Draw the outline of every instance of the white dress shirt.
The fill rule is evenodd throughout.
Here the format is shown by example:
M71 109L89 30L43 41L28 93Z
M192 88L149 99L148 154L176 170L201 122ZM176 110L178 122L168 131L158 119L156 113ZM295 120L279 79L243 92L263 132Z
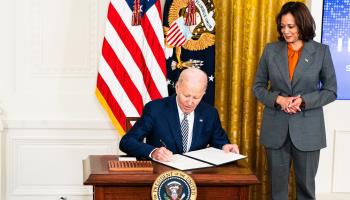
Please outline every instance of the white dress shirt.
M188 113L187 119L189 124L189 129L188 138L186 146L187 148L186 147L186 152L189 151L192 141L193 133L194 117L194 111L190 112L192 113ZM180 123L181 125L181 123L184 118L184 114L181 110L178 104L177 99L176 100L177 106L179 117Z

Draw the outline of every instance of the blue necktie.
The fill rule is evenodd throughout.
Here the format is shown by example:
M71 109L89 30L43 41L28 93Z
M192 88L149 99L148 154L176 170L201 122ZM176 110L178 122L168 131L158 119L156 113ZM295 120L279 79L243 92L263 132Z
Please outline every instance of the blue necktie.
M183 146L183 152L187 152L187 148L189 127L189 123L187 118L188 114L186 113L184 113L184 117L182 121L181 122L181 130Z

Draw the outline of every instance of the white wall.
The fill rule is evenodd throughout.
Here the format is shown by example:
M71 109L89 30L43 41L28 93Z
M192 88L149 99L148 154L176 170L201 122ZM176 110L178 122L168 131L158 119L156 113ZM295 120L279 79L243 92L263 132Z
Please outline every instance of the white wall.
M319 168L316 179L316 191L318 200L350 200L350 189L348 181L350 180L350 161L347 156L350 151L350 124L348 118L350 111L350 101L342 101L338 100L324 107L327 136L327 143L328 147L322 150L321 149L321 154ZM319 0L311 0L311 11L316 23L317 30L316 31L316 41L321 41L322 13L323 1Z
M2 199L11 200L34 199L39 200L58 199L64 196L68 199L81 200L92 199L92 187L83 185L82 160L91 154L118 154L118 135L110 123L105 113L98 104L94 94L98 59L100 52L108 1L92 0L61 0L57 1L39 0L9 0L1 1L0 12L1 27L0 36L0 109L2 113L0 121L2 168ZM3 121L4 130L1 129Z

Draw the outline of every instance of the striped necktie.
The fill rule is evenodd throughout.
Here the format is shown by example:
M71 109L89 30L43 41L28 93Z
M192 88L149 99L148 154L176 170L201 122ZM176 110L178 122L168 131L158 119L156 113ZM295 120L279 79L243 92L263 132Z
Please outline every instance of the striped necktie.
M188 144L187 146L188 140L189 125L188 118L187 120L188 114L186 113L184 113L184 117L182 121L181 122L181 130L183 146L183 152L187 152L187 148Z

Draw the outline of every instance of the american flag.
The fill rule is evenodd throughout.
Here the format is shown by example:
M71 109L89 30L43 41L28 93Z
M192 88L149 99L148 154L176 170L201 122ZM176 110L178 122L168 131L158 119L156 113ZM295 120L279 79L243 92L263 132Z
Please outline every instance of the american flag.
M166 67L164 49L164 38L161 17L160 0L141 0L141 26L131 26L134 0L111 0L108 10L106 26L98 72L96 94L97 98L108 114L117 130L122 136L125 132L126 125L125 123L126 117L137 117L141 115L144 104L155 99L164 97L168 95L166 79Z

